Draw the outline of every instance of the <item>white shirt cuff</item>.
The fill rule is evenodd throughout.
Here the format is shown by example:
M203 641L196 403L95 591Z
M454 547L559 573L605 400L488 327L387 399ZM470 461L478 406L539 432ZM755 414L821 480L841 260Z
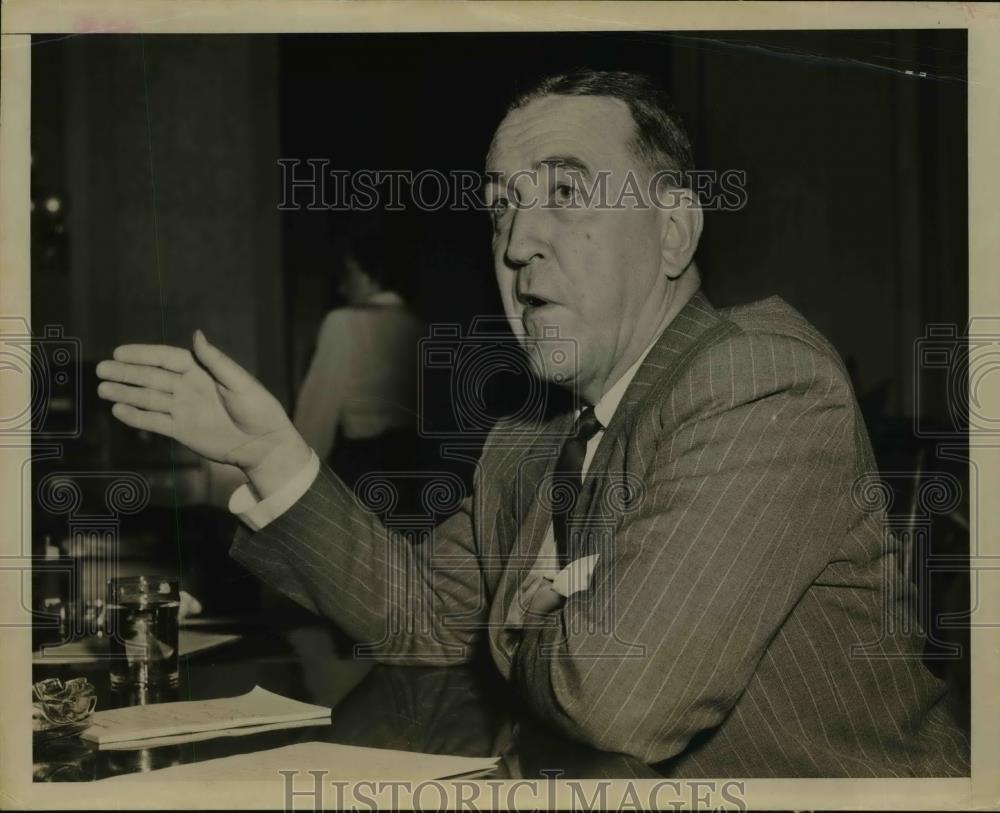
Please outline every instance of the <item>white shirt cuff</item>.
M311 451L309 461L288 482L270 496L259 501L254 497L247 484L240 486L231 496L228 505L230 511L235 514L254 531L260 530L286 511L308 491L319 472L320 462L315 452Z

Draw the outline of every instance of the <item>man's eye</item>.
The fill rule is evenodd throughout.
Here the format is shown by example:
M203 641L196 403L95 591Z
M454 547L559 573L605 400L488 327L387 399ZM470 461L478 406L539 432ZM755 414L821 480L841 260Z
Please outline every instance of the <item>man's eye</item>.
M490 204L490 212L495 216L502 214L509 206L509 200L506 198L498 198Z
M575 200L576 189L573 184L565 183L555 184L553 197L556 205L567 205L571 203Z

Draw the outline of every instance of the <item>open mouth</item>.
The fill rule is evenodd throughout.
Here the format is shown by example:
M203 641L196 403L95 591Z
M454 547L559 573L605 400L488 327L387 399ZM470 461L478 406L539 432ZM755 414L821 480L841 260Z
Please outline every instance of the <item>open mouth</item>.
M523 308L521 319L524 328L528 335L537 338L547 329L552 321L550 310L556 303L537 296L532 295L522 297Z
M545 299L534 295L527 295L522 298L525 305L525 312L532 311L542 308L553 303Z

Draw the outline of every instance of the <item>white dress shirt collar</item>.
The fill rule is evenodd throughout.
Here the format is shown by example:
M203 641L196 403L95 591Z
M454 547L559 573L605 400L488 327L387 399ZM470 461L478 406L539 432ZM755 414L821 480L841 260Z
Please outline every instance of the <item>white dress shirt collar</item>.
M645 358L655 345L666 328L665 324L662 329L658 331L654 338L638 358L622 375L615 383L599 400L594 406L594 413L604 429L608 427L625 393Z

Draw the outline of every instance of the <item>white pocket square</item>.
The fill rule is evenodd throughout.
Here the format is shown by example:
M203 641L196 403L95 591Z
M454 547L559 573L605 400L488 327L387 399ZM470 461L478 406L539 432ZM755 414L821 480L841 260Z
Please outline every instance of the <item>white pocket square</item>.
M561 596L568 597L575 593L589 588L590 583L593 572L600 558L600 554L593 554L575 560L557 574L552 583L552 589Z

